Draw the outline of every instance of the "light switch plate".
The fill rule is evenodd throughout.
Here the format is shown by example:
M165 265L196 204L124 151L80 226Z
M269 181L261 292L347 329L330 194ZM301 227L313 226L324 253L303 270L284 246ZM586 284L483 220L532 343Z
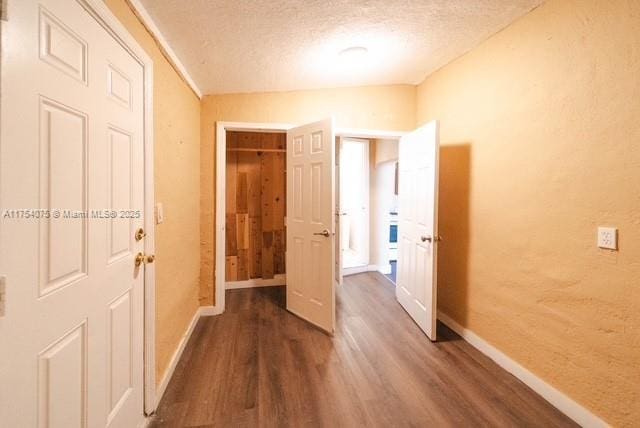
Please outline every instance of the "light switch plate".
M616 228L610 227L598 227L598 247L605 249L618 250L618 232Z
M163 206L162 203L157 203L156 206L156 224L162 224L164 220Z

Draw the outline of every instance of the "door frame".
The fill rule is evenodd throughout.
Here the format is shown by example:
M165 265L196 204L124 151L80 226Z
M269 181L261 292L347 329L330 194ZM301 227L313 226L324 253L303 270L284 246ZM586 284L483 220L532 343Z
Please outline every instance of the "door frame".
M223 313L225 309L225 294L226 286L225 257L226 245L226 147L227 131L256 132L285 133L295 125L271 123L229 122L217 121L216 126L216 154L215 199L214 203L215 221L214 233L215 237L215 261L214 266L215 302L213 311L216 315Z
M152 59L102 0L75 0L143 67L143 78L144 100L143 113L144 191L144 226L146 233L144 244L144 250L146 254L155 254L155 194L154 171L154 143L153 86L154 71ZM143 313L144 325L143 329L144 345L144 392L144 407L142 411L145 416L151 415L157 407L156 397L155 330L155 264L146 264L144 271L144 302Z
M226 145L227 131L284 133L298 125L278 123L217 121L215 124L216 128L215 151L215 193L214 208L215 216L214 237L215 241L214 280L215 292L214 290L215 303L213 307L213 313L220 314L225 311L225 292L226 288L225 273L225 257L221 256L225 254L226 244L226 235L225 231L226 223ZM353 128L336 128L335 137L343 137L369 139L399 139L408 132L402 131L389 131Z
M398 144L401 138L413 131L386 131L362 129L350 128L344 128L335 133L337 137L345 138L374 140L378 139L393 140ZM379 267L375 264L371 264L371 258L369 258L369 264L364 266L358 266L350 268L344 268L343 266L342 272L344 276L352 275L365 272L372 272L379 271ZM369 220L369 239L371 235L371 225ZM369 201L369 211L371 214L371 201ZM371 251L371 241L369 241L369 251ZM368 173L371 174L371 168ZM336 156L339 156L338 151Z

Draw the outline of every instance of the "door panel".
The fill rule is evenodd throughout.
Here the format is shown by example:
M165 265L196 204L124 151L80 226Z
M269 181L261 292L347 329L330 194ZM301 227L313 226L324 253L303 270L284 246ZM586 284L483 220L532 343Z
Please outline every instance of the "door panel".
M0 199L3 215L0 219L0 275L6 275L6 315L0 319L0 425L15 427L137 427L143 420L143 269L134 267L134 255L144 250L144 241L135 241L133 232L144 225L143 68L79 2L66 0L9 0L10 20L3 22L1 135L0 140Z
M129 290L121 296L115 299L109 306L107 367L108 373L108 386L109 420L113 419L120 405L133 388L132 361L133 359L131 341L133 333L131 290Z
M396 290L397 299L409 314L431 340L436 340L436 327L437 307L436 303L437 287L437 247L439 239L437 223L438 155L438 122L432 122L405 136L400 140L399 157L399 211L398 234L399 238L398 263L398 278Z
M86 84L87 82L87 43L76 35L74 31L45 10L40 10L40 30L39 34L40 58L67 74Z
M332 333L335 326L334 265L334 237L333 233L335 201L334 165L335 159L333 121L330 119L288 130L287 138L287 200L292 202L287 204L287 268L292 273L287 275L287 309L323 329ZM326 236L320 233L326 230Z
M108 130L108 137L109 149L107 170L109 175L108 179L109 187L109 209L119 211L126 211L131 210L132 184L132 136L111 126ZM110 249L108 262L112 263L123 257L130 255L134 237L133 221L128 218L110 218L109 223L109 232L108 236Z
M40 425L53 428L76 427L86 426L87 396L87 362L86 339L86 322L83 323L66 333L40 353L38 357L38 401L39 405L37 411Z
M86 164L87 142L87 115L45 98L40 98L40 175L40 208L52 210L58 207L66 207L70 210L85 211L87 207L87 171ZM83 219L70 219L62 218L44 218L40 223L40 293L41 297L85 277L87 273L87 221Z

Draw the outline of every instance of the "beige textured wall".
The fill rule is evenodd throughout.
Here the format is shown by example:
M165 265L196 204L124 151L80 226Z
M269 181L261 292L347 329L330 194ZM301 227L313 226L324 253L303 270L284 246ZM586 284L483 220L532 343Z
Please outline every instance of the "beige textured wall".
M539 376L615 426L637 426L640 417L640 1L551 0L467 54L426 79L418 88L417 124L437 117L441 122L440 229L444 239L439 256L439 308ZM601 224L620 228L620 252L596 249L596 227Z
M215 125L217 121L268 122L299 124L322 119L334 115L338 127L369 128L387 130L411 130L415 125L416 97L415 87L410 85L380 86L270 93L211 95L203 98L201 120L201 187L202 191L201 204L201 233L202 237L201 250L202 260L200 302L204 305L212 305L214 298L214 255L215 245L214 226L215 218L214 213L215 197L214 193L215 161Z
M165 219L164 223L156 227L156 361L157 382L160 382L172 356L198 307L200 217L199 212L200 188L200 101L174 70L161 53L154 41L129 8L124 0L105 0L108 6L151 57L154 63L154 112L156 201L163 203Z
M374 157L373 164L377 165L381 163L390 161L392 160L397 161L399 153L399 144L398 140L377 139L373 141L371 146L373 153Z

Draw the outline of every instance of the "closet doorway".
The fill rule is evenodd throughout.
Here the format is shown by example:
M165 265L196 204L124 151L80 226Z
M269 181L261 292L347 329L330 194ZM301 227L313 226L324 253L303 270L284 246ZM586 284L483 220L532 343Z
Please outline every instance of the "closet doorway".
M286 132L259 132L231 131L226 134L225 256L225 269L226 289L266 286L285 285L285 260L286 238L285 226L286 200Z
M286 285L286 309L332 335L335 328L334 233L335 179L334 170L334 146L335 130L332 118L296 126L271 124L216 122L216 190L215 215L216 219L215 294L214 311L221 314L225 309L225 293L227 289L279 285Z

